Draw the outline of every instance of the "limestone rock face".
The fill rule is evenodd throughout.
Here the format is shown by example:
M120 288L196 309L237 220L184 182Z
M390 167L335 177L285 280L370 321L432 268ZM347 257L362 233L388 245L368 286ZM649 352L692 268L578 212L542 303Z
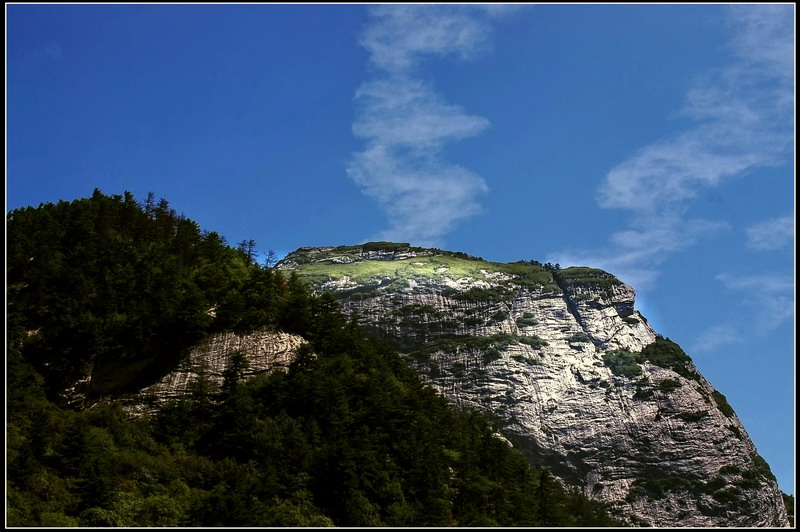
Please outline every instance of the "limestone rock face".
M293 360L295 350L306 341L297 335L266 329L259 329L250 334L241 336L230 332L213 335L195 347L176 369L158 381L127 398L127 410L134 415L152 412L161 404L189 393L191 384L202 377L206 379L212 391L218 391L224 380L224 374L230 363L230 357L233 353L242 352L245 356L249 366L244 372L244 378L277 370L286 371Z
M536 263L492 263L458 253L416 248L401 244L377 243L335 248L303 248L289 255L278 267L296 271L316 289L336 295L346 313L359 316L364 325L395 344L427 382L454 402L485 410L502 421L504 435L531 458L568 483L580 487L587 496L608 503L611 513L633 525L672 526L789 526L778 485L724 396L714 389L677 345L657 335L634 307L634 290L604 271L588 268L557 268Z

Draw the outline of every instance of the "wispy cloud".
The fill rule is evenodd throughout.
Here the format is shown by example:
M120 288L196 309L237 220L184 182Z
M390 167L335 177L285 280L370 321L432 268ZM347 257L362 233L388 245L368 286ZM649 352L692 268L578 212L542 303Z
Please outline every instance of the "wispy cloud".
M784 216L764 221L747 228L746 232L747 242L747 247L756 250L778 250L787 247L793 242L794 236L794 218L791 216Z
M550 262L559 262L564 265L586 265L600 268L614 273L626 282L640 290L646 290L654 284L660 273L657 267L666 257L693 246L698 240L729 229L729 224L722 221L711 221L699 219L683 220L675 216L670 219L663 219L655 223L646 220L637 226L613 233L610 238L611 244L599 250L563 250L547 257Z
M414 68L422 57L454 55L463 59L471 57L483 49L490 33L490 27L478 17L475 10L458 6L435 5L427 6L401 5L386 5L371 8L372 23L363 34L360 43L369 51L372 63L385 71L396 74L408 72Z
M722 273L716 277L726 288L743 293L742 305L748 308L748 322L754 324L757 332L762 334L770 332L781 325L794 315L794 278L788 275L776 274L766 274L745 276Z
M703 190L742 176L759 167L779 165L788 162L793 139L792 125L793 105L793 7L788 5L743 5L730 7L730 22L735 35L729 44L733 59L729 65L707 73L688 94L683 114L695 122L694 126L643 148L609 172L598 191L597 202L604 208L624 209L631 213L628 229L612 234L609 245L600 250L564 251L552 254L553 259L578 258L585 263L604 265L628 281L652 282L657 276L659 265L671 255L726 227L726 222L684 218L692 199Z
M714 351L722 346L736 343L742 340L742 336L738 328L728 324L713 326L701 333L691 346L692 352L709 352Z
M352 132L366 141L366 149L354 155L348 167L348 175L385 209L391 226L374 237L386 240L405 240L421 245L434 245L462 219L474 215L480 208L476 197L489 189L484 180L473 172L442 160L441 151L447 143L477 135L490 124L487 119L466 113L460 106L444 102L429 82L420 79L421 64L425 58L454 56L461 59L471 58L485 50L491 30L483 11L467 6L427 5L383 5L370 9L372 21L359 41L369 52L379 77L361 85L356 94L358 109Z
M715 277L728 290L738 292L741 296L739 304L742 310L727 323L714 325L699 334L691 346L692 351L703 352L712 352L725 345L739 342L750 336L762 336L772 332L794 316L794 281L792 276L772 273L756 275L734 275L727 273L721 273Z

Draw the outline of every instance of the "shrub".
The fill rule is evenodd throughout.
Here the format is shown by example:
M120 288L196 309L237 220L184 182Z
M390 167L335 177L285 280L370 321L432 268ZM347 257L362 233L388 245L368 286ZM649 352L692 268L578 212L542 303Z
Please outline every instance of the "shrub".
M649 398L653 396L654 392L652 389L648 388L638 387L638 385L636 391L633 396L634 400L635 399L641 400Z
M548 342L542 339L537 336L516 336L515 338L518 342L529 346L535 349L539 349L540 348L548 345Z
M521 355L512 355L511 358L516 361L520 363L522 363L530 365L536 365L540 364L538 360L528 357Z
M491 348L484 352L482 356L482 361L484 365L488 364L501 358L501 354L500 351L494 348Z
M755 469L763 477L774 481L776 478L772 472L767 462L760 455L756 454L753 457Z
M740 429L737 427L733 425L729 425L725 427L734 434L739 440L743 440L743 436Z
M633 354L624 349L607 352L603 356L603 362L612 372L615 375L623 377L634 377L640 375L642 371Z
M734 411L728 402L725 396L716 390L712 393L712 397L719 409L726 417L731 417L734 415Z
M370 242L366 243L361 246L364 252L373 251L393 252L410 250L410 243L399 243L380 241L382 242Z
M504 311L498 311L498 312L491 316L490 320L496 322L500 322L506 320L508 317L508 312Z
M730 464L728 465L722 466L719 471L720 474L727 475L737 474L741 473L741 469L738 466Z
M666 379L658 383L658 387L661 392L668 393L673 391L676 389L681 387L681 383L675 379Z
M495 303L504 302L510 300L512 294L510 291L501 287L485 288L481 288L473 287L468 290L454 294L453 298L457 300L475 302Z
M592 341L590 339L585 333L581 332L578 332L574 334L567 340L570 342L588 342Z
M648 361L653 364L660 367L671 369L683 377L695 380L699 380L699 375L688 367L692 361L690 357L683 351L679 345L666 338L661 337L657 337L656 341L645 347L640 354L638 358L642 361Z
M686 422L696 422L701 420L708 416L708 410L702 410L704 411L690 412L685 412L678 414L678 418Z

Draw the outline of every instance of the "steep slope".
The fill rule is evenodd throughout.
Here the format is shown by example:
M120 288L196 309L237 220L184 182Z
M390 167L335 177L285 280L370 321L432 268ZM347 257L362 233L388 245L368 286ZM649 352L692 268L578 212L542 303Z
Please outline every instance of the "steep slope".
M454 402L479 408L500 418L506 436L535 462L547 463L558 477L581 488L586 495L610 504L615 514L634 525L677 526L788 526L788 520L775 479L723 395L702 377L678 345L657 335L634 307L634 291L608 273L590 268L560 268L532 263L492 263L457 253L411 247L406 244L372 243L361 246L302 248L283 260L278 268L295 271L318 291L330 291L339 299L345 312L359 317L363 324L394 343L428 382Z
M306 342L303 338L297 335L273 330L269 328L261 328L250 333L241 335L230 332L217 333L206 339L190 350L175 369L154 383L141 389L137 393L124 396L121 400L131 414L155 413L161 405L172 399L176 399L190 393L193 386L197 386L200 381L209 388L209 393L217 393L221 389L226 372L230 369L233 357L238 353L242 353L247 361L247 367L243 374L244 378L267 373L278 370L286 371L294 358L295 350Z

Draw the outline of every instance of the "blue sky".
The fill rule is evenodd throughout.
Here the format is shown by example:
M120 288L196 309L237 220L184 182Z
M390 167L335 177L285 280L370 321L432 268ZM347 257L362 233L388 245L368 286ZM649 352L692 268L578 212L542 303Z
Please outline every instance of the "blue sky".
M703 373L728 398L786 493L794 493L794 5L395 5L7 5L6 209L89 196L95 187L110 195L130 191L141 201L151 191L206 229L219 232L232 243L254 238L262 251L286 252L308 245L340 245L386 239L457 250L498 262L528 259L605 268L637 289L637 305L657 331L682 345Z

